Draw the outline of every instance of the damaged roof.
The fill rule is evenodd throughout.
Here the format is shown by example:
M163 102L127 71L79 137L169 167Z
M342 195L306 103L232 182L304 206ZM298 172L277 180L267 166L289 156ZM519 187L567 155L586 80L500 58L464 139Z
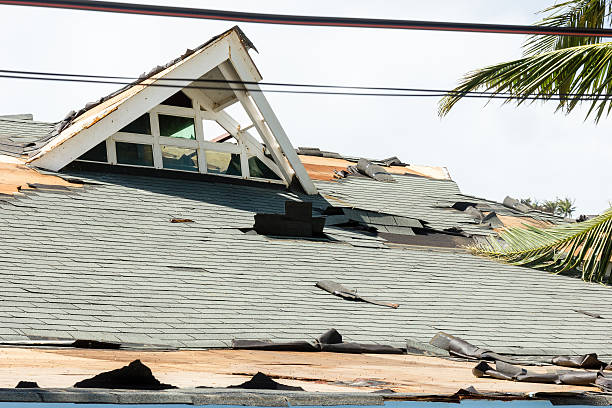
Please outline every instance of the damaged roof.
M100 132L95 140L80 131L129 110L122 103L174 68L225 35L232 34L232 52L253 47L237 27L141 77L137 82L70 114L58 124L35 122L29 114L0 118L0 346L37 346L137 347L155 349L247 348L231 356L250 359L262 350L296 348L306 351L360 353L420 353L476 359L501 355L499 367L480 366L479 382L490 383L490 376L507 380L547 375L549 384L536 390L555 389L562 375L502 366L508 361L551 362L550 356L598 353L602 359L612 358L608 319L611 296L609 288L570 277L502 264L472 255L465 247L496 237L500 227L557 224L564 219L531 209L508 197L503 204L463 194L445 167L408 164L395 157L379 160L347 156L314 148L294 149L262 95L222 90L193 105L195 120L205 111L211 116L234 98L251 107L254 127L276 132L229 153L242 159L239 175L199 172L174 172L162 165L130 167L113 160L79 160L94 141L115 150L114 131ZM286 177L282 183L263 182L251 174L247 154L283 167ZM74 150L45 171L33 167L33 160L70 139ZM221 79L228 54L220 53L200 79ZM564 382L562 390L581 391L585 380L593 377L607 385L612 378L590 372L577 382ZM158 102L135 100L130 116L137 117ZM238 124L224 116L228 133L238 139L246 137ZM326 386L352 386L363 382L344 377ZM432 363L456 370L465 379L466 367L453 367L445 360ZM499 389L527 391L531 385L506 384ZM22 398L54 398L55 394L31 392ZM197 402L197 396L180 392L172 397ZM397 369L400 360L385 357L389 370ZM432 338L447 341L448 348L434 345ZM211 151L222 146L220 139L207 145ZM260 124L257 113L262 105L266 113ZM207 151L199 144L192 149L200 155ZM0 400L14 397L0 389ZM77 401L95 394L73 394ZM144 143L137 133L129 143ZM245 373L230 372L232 381Z
M611 356L607 306L612 298L608 288L567 277L501 264L462 251L410 246L392 247L375 234L345 230L353 236L314 240L269 237L250 233L256 212L283 213L286 200L312 201L314 215L339 202L325 196L334 194L347 205L420 218L437 227L478 228L461 215L446 221L432 205L439 199L454 199L460 193L454 182L395 175L397 183L382 183L369 179L348 178L339 182L318 182L322 195L308 196L283 190L231 184L88 172L68 174L84 182L83 187L60 192L38 188L0 201L0 216L3 227L0 256L0 278L3 282L0 329L0 340L9 341L43 338L84 339L190 347L229 347L233 339L266 339L288 341L313 337L334 326L350 340L403 346L407 338L426 343L440 329L501 352L536 355L570 354L594 351ZM358 290L359 295L400 304L397 309L343 300L315 287L317 281L330 280ZM604 316L601 320L573 310L584 310ZM186 219L193 222L171 223L171 219ZM453 209L439 209L452 215Z

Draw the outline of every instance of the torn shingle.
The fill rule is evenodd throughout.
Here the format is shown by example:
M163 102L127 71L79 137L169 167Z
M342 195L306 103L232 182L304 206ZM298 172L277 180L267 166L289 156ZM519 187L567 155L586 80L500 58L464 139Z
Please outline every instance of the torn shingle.
M338 283L331 281L319 281L314 285L336 296L338 296L346 300L359 301L376 305L389 307L396 309L399 307L399 304L380 301L367 298L358 295L356 289L350 289Z

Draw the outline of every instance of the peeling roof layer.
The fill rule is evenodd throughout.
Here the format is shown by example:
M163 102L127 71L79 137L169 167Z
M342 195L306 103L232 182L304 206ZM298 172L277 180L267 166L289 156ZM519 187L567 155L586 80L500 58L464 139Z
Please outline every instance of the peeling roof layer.
M30 168L23 164L9 163L0 161L0 196L5 195L11 195L29 189L39 188L46 189L62 189L68 191L69 188L80 188L81 184L72 183L54 175L42 174L36 170Z
M0 222L3 226L0 255L0 281L2 285L0 341L36 338L75 338L192 347L227 347L234 338L286 341L309 339L334 326L350 341L404 346L406 338L425 343L440 330L461 336L467 341L502 352L555 355L594 352L612 356L607 319L612 295L608 288L571 278L498 263L460 252L409 248L396 249L355 243L278 239L244 233L237 228L251 228L255 212L283 213L286 199L313 201L313 208L325 208L335 200L324 196L307 196L256 187L134 176L85 173L79 175L86 183L82 189L60 193L36 191L0 201ZM464 217L445 218L424 204L460 195L454 182L396 175L397 183L382 183L358 178L318 183L321 191L361 207L374 207L395 214L424 219L439 227L463 225ZM343 300L314 287L318 280L331 280L358 290L361 296L387 299L400 304L398 310ZM585 310L605 317L598 320L573 310ZM171 218L192 219L192 223L170 223Z

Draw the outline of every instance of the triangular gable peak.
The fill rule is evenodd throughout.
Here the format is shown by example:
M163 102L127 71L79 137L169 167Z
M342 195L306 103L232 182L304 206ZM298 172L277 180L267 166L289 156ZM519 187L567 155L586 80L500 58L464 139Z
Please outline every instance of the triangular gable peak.
M113 165L149 167L174 171L189 171L281 183L288 186L296 179L307 194L316 194L317 190L306 172L285 132L257 83L262 79L247 50L252 46L241 31L235 27L210 41L189 55L81 113L75 118L37 154L29 160L32 165L49 170L57 171L76 160L103 162ZM252 124L243 127L224 109L237 102L241 103ZM204 134L203 121L214 121L229 134L227 138ZM234 143L228 142L229 135Z

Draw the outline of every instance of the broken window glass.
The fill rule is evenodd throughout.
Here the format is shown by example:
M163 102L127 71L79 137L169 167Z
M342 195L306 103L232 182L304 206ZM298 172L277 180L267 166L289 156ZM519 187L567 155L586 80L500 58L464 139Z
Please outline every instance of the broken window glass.
M207 172L214 174L221 174L241 176L240 154L211 151L206 151Z
M162 145L161 147L163 166L166 169L172 169L190 171L198 171L198 160L197 151L194 149L183 148L179 147Z
M153 160L152 145L147 145L130 143L120 142L116 142L116 148L117 162L120 164L147 166L153 166Z
M159 119L160 133L161 136L190 139L195 139L195 127L193 118L165 115L158 115Z
M248 159L250 176L254 177L267 179L278 180L280 179L277 174L272 171L267 165L256 156L253 156Z
M120 132L134 133L141 134L151 134L150 118L148 113L144 114L120 130Z
M107 156L106 141L103 141L84 154L77 159L79 160L83 160L99 162L107 162Z
M179 107L192 108L192 103L190 98L185 95L182 91L179 91L160 104L164 105L175 106Z

